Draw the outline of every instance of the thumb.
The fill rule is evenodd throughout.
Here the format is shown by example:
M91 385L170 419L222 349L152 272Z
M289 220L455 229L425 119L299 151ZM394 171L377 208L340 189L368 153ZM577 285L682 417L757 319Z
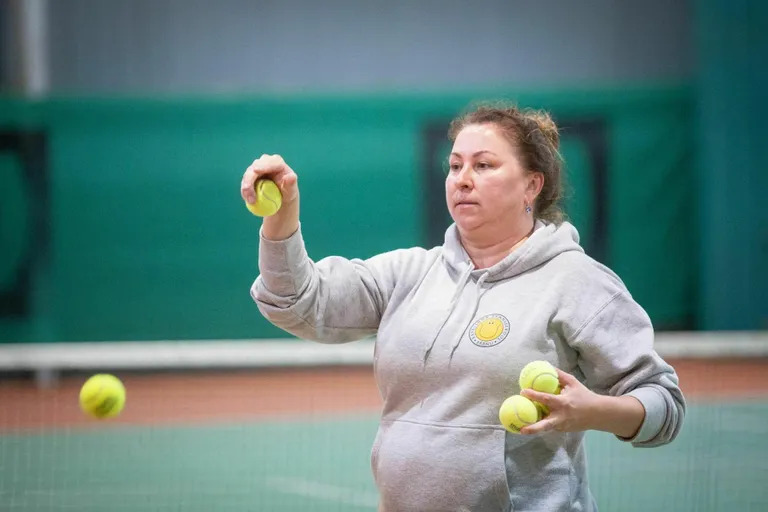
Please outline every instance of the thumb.
M295 173L288 173L282 177L281 181L279 185L284 199L286 201L292 201L298 195L297 176Z
M564 386L572 386L581 384L576 377L557 368L557 372L560 383Z

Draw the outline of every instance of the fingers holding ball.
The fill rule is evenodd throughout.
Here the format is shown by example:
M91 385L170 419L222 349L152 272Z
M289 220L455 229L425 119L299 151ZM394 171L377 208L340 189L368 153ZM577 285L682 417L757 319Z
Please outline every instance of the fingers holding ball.
M561 391L560 381L557 368L545 361L532 361L523 368L518 379L521 394L508 397L502 404L499 410L499 420L506 430L513 433L530 432L532 425L538 424L541 431L552 429L554 425L539 423L549 415L550 411L548 406Z
M251 164L246 170L241 181L240 192L248 210L255 215L263 217L271 216L278 212L283 205L294 200L298 196L297 176L280 155L269 155L265 154Z

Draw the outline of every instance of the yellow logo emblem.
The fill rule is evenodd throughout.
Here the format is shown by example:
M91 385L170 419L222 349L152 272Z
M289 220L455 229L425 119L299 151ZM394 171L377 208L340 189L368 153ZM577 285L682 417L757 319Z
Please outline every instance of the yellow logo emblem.
M487 347L494 346L502 342L508 336L510 329L510 325L508 320L503 315L497 314L491 314L483 317L476 321L470 328L470 340L476 345L482 347Z

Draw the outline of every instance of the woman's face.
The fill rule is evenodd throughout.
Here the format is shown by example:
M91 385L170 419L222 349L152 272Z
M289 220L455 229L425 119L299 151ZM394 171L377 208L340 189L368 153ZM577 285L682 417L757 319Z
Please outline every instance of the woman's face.
M509 230L532 215L525 212L526 203L532 205L537 187L531 182L536 179L534 173L527 173L522 167L515 148L503 137L495 126L490 124L467 125L460 131L455 140L449 160L449 171L446 180L446 202L452 218L462 232L467 233L481 229L491 234L496 230L499 237L508 236Z

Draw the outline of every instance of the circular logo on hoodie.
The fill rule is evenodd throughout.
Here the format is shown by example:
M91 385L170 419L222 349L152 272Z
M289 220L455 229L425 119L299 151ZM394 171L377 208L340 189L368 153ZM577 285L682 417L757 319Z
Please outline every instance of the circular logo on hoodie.
M487 347L494 346L502 342L508 336L510 329L510 324L507 318L499 314L490 314L481 318L472 324L470 331L470 339L473 344L482 347Z

